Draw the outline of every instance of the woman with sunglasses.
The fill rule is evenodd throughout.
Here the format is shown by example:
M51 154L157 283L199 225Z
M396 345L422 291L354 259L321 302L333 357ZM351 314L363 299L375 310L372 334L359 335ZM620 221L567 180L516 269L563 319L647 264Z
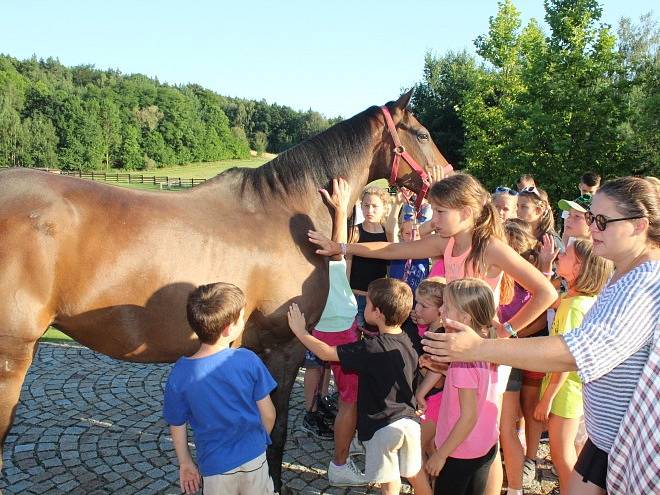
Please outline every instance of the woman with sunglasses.
M610 494L638 494L657 493L658 410L657 399L660 394L660 378L657 371L660 367L660 190L644 178L625 177L607 182L595 195L587 217L593 240L593 254L612 260L616 268L613 276L579 327L566 335L534 339L484 340L466 326L450 321L445 324L459 331L455 333L427 334L423 343L435 362L462 361L486 361L540 371L577 371L583 383L584 406L588 440L571 475L569 495L584 494L603 495L607 487Z

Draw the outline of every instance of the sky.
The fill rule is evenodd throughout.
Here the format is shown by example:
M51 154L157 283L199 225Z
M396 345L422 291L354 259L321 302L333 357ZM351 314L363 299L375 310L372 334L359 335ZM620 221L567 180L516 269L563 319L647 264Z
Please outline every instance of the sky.
M489 17L497 13L497 0L418 0L414 2L383 0L269 0L214 0L187 1L155 0L0 0L0 52L19 59L55 57L66 66L89 64L101 69L118 69L124 74L141 73L171 84L197 83L222 95L260 100L289 106L297 110L313 109L329 117L349 117L372 105L395 99L422 78L425 52L440 55L450 50L474 51L473 39L487 32ZM621 17L626 16L636 20L653 7L649 0L601 0L604 21L616 28ZM531 17L543 22L543 0L513 0L525 24Z

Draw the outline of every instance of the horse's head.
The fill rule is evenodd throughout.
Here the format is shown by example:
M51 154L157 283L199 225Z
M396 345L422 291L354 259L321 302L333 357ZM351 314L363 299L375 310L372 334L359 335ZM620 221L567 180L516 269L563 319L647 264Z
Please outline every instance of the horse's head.
M452 168L431 139L429 131L407 110L413 91L411 90L400 97L397 101L388 103L381 108L378 121L382 126L382 153L379 154L377 163L372 172L374 176L370 180L382 177L390 178L390 183L405 187L417 193L426 193L429 185L425 174L435 167L448 171ZM435 176L435 180L442 178Z

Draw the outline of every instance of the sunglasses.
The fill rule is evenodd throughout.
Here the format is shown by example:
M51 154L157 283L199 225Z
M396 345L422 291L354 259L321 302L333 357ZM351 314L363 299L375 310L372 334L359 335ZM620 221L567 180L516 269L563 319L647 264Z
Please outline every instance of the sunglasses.
M507 193L513 196L517 196L518 192L510 188L503 186L499 186L493 191L496 193Z
M645 215L639 216L626 217L613 219L608 219L604 216L600 214L596 215L589 211L585 213L585 220L587 225L591 226L595 222L597 227L599 231L606 231L607 224L620 221L638 219L645 218Z
M519 191L519 194L524 193L530 193L535 195L540 199L542 199L540 193L536 187L534 186L528 186Z

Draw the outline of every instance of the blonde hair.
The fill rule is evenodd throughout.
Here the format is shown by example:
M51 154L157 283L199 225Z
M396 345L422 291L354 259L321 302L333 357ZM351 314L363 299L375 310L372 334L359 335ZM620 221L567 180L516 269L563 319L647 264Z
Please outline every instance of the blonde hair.
M465 261L465 267L472 266L473 274L479 276L485 275L488 269L485 259L485 253L489 240L493 237L505 241L504 234L500 219L492 203L490 195L476 178L468 174L457 173L434 183L429 193L429 199L444 207L455 209L469 208L472 212L474 220L474 225L472 231L472 249Z
M391 203L389 194L387 190L381 187L373 186L368 186L363 189L360 199L361 203L367 195L371 195L379 197L383 204L383 213L380 222L384 229L386 219L389 213L389 210ZM354 224L352 219L349 227L348 236L348 243L357 243L359 239L359 225Z
M593 244L590 239L578 238L572 243L575 250L576 256L580 263L579 273L571 288L576 292L588 296L595 296L599 294L609 279L614 269L613 262L602 257L592 254Z
M442 277L430 277L420 282L416 290L416 297L424 297L430 299L436 307L440 307L443 303L443 292L446 285L446 279Z
M487 330L488 338L496 338L495 332L492 326L492 321L496 314L496 309L494 299L493 292L489 285L484 281L476 278L463 278L448 283L443 294L445 300L469 316L471 325L476 330L480 331Z
M368 186L364 188L360 197L360 201L364 200L365 196L371 195L379 197L383 204L385 208L390 202L390 197L389 192L385 189L381 187L373 186Z

